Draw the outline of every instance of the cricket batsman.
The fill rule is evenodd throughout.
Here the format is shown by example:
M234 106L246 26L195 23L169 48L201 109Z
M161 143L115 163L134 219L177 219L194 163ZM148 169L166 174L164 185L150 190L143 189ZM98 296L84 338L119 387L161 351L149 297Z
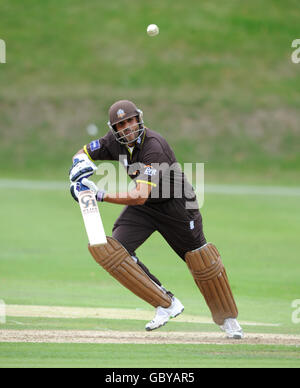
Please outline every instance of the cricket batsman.
M87 188L94 192L96 200L100 202L108 202L125 206L114 225L111 237L107 237L107 244L88 247L95 260L119 282L139 297L156 308L155 317L144 327L149 331L157 329L183 312L184 306L174 294L165 288L136 255L136 250L150 237L153 232L158 231L181 259L185 261L211 312L213 320L226 334L228 338L243 339L243 332L237 320L238 312L225 269L217 248L211 243L207 243L203 230L202 219L194 190L187 180L178 163L173 151L165 139L158 133L148 128L144 124L142 111L131 101L121 100L113 104L109 110L108 132L105 136L86 145L75 154L70 172L71 192L74 199L78 201L79 193ZM98 187L95 183L88 179L97 169L93 161L121 160L129 176L135 183L135 188L125 193L111 194Z

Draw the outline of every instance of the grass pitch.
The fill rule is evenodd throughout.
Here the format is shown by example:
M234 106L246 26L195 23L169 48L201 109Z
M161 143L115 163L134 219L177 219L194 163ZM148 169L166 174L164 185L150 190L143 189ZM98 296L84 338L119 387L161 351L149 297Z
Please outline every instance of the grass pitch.
M1 272L0 297L6 304L94 307L138 309L152 311L147 305L122 287L96 264L87 251L87 241L79 209L68 193L62 190L23 190L21 203L19 199L20 193L10 190L1 190L0 199L5 206L2 210L5 221L1 227L1 243L0 266ZM278 326L244 326L245 332L293 334L300 335L300 326L292 321L292 301L299 298L299 271L297 243L299 201L297 197L273 196L236 196L208 194L202 210L207 238L216 244L221 252L239 308L241 321L260 322ZM296 344L288 346L235 344L231 345L202 345L182 344L178 345L98 344L16 344L2 342L0 346L1 366L76 366L129 367L189 367L211 366L232 367L295 367L300 365L298 348ZM185 306L185 313L197 316L211 316L185 265L170 249L159 234L154 234L137 252L141 260L181 299ZM78 319L52 319L8 316L5 325L1 324L0 329L69 330L90 330L143 331L145 322L136 320ZM162 332L175 331L203 332L219 330L215 325L207 323L178 323L174 321L162 328ZM104 204L100 208L108 235L121 207Z

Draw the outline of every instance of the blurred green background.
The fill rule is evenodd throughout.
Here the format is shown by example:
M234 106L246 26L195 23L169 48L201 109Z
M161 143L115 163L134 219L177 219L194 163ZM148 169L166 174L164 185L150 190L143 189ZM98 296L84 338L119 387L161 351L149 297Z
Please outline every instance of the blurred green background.
M205 162L205 183L246 184L244 195L225 195L222 190L206 191L203 212L205 237L219 248L238 304L240 321L260 322L259 326L243 325L245 332L299 334L300 326L292 321L292 300L299 300L299 190L287 190L279 195L272 189L269 194L253 194L247 185L299 186L300 152L300 65L292 62L292 42L300 36L299 25L300 13L299 0L229 0L225 1L123 0L0 0L0 38L6 41L6 64L0 64L0 195L2 223L0 230L0 298L8 304L45 305L151 309L145 303L123 288L95 263L86 249L87 238L77 204L70 197L67 184L72 155L85 144L107 132L108 108L118 99L132 99L144 112L145 124L163 135L173 147L179 162ZM288 348L244 347L200 347L164 345L160 347L119 346L19 345L0 343L0 364L12 366L66 365L163 366L202 365L205 359L208 366L247 366L251 365L292 366L300 363L296 346ZM159 234L155 233L136 253L160 280L182 300L187 314L210 316L209 311L186 266L169 247ZM123 320L53 319L8 316L6 329L76 329L144 330L144 322ZM101 208L106 231L110 236L113 224L122 208L105 203ZM183 324L171 322L163 330L211 331L219 329L214 325ZM152 39L146 35L147 24L159 25L160 34ZM86 129L92 123L99 128L98 136L90 135ZM31 184L34 179L62 181L57 183ZM119 363L124 352L128 358ZM262 323L280 325L264 327ZM30 182L13 181L21 178Z
M290 184L298 184L300 161L300 84L299 80L300 66L291 62L292 41L299 37L300 8L298 0L202 1L187 0L180 2L169 0L160 1L116 0L109 2L101 0L91 0L84 2L77 0L0 0L0 38L5 40L7 48L7 64L0 64L0 176L66 180L72 154L93 138L85 129L92 122L100 128L99 137L107 132L107 110L114 101L123 98L132 99L144 111L145 125L162 133L174 148L180 162L205 162L206 181ZM146 35L146 26L155 22L160 28L160 35L151 39Z

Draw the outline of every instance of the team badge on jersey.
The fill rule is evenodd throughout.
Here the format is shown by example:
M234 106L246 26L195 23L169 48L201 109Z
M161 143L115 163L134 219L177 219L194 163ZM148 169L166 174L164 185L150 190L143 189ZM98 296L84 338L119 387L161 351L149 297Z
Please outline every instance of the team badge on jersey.
M151 166L146 166L144 173L145 175L152 176L156 175L157 170L155 169Z
M90 150L92 151L96 151L94 150L100 149L101 145L99 140L94 140L96 141L92 141L90 144Z

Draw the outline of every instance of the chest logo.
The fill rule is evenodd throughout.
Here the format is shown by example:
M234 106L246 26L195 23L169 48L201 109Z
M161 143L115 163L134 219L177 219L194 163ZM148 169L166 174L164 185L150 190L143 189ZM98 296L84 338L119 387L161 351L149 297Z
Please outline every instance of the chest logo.
M152 176L156 175L157 170L153 168L150 166L146 166L144 173L145 175Z

